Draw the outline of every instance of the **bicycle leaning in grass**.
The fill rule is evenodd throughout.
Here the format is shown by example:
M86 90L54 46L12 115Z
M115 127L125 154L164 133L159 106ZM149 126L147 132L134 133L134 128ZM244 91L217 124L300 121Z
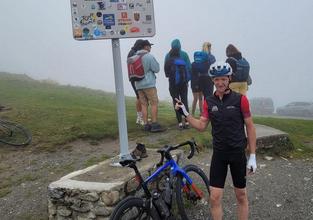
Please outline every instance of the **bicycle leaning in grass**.
M17 123L8 121L6 120L0 119L0 142L10 145L15 146L20 146L27 145L31 142L32 138L30 131L21 125Z
M131 167L136 172L136 178L144 192L144 196L129 196L119 202L111 215L110 220L151 219L156 220L163 219L181 219L185 220L192 219L208 219L208 215L194 217L199 214L199 211L209 209L208 200L209 202L209 180L203 171L198 167L191 164L181 168L173 158L170 152L188 144L191 150L188 159L191 159L197 146L194 140L190 140L174 146L165 146L157 151L161 156L158 169L144 181L143 178L136 165L136 159L127 159L119 162L123 166ZM156 180L158 186L149 191L148 184ZM174 212L172 204L177 206ZM176 198L176 204L175 202L173 198ZM164 157L166 161L164 164ZM162 177L162 179L157 178Z

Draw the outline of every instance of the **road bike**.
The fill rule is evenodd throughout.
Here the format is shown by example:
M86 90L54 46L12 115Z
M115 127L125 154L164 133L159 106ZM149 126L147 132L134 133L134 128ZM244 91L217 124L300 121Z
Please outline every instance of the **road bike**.
M27 145L31 142L32 138L31 132L23 126L17 123L1 119L0 120L0 142L10 145L15 146L22 146Z
M144 191L144 196L129 196L120 201L110 216L110 220L150 219L157 220L164 220L180 219L187 220L195 219L194 216L200 210L209 209L208 200L209 202L209 180L203 171L198 167L191 164L181 168L173 158L170 152L188 144L191 150L187 158L191 159L197 146L194 140L190 140L174 146L166 145L157 151L161 155L161 159L155 172L154 172L144 180L136 165L136 159L128 159L120 161L120 165L132 168L135 172L140 188ZM158 179L158 186L153 189L149 189L148 184ZM175 204L177 210L173 210L174 202ZM207 219L209 216L203 216L203 219ZM164 164L164 157L166 161Z

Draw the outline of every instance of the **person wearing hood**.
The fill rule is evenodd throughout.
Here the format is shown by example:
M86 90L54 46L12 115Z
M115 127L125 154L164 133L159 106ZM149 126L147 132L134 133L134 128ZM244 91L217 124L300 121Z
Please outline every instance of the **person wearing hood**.
M143 117L142 115L141 104L140 102L138 93L135 86L135 81L129 78L129 80L131 83L133 89L136 95L136 107L137 115L136 124L144 125ZM133 46L129 52L127 58L131 57L135 55L137 51L142 49L142 42L145 40L141 39L138 39Z
M174 39L171 44L171 50L166 54L164 64L164 69L165 75L169 80L169 91L172 98L174 107L176 102L175 100L176 98L182 101L188 109L188 79L187 75L191 73L191 64L188 55L185 51L181 50L181 45L179 39ZM179 129L189 128L189 124L186 120L183 125L182 117L179 113L175 111ZM179 71L179 75L187 76L183 80L177 81L176 76Z
M135 82L136 89L138 92L139 97L142 108L142 112L144 124L144 131L157 132L163 131L160 125L157 121L158 109L158 98L156 86L156 77L155 73L159 72L160 68L159 64L153 55L150 54L152 44L147 40L144 40L141 44L143 49L136 52L137 55L142 55L142 61L144 72L145 77L141 80ZM149 104L151 107L151 116L152 122L150 125L148 122L148 108Z

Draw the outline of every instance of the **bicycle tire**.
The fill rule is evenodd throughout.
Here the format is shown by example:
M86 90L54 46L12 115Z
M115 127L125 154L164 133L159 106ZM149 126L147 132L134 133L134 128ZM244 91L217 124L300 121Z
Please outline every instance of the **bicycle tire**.
M160 220L160 218L154 206L150 210L147 206L147 201L144 200L146 199L131 196L122 200L115 208L110 217L110 220L150 220L148 219L156 220Z
M5 121L1 120L0 123L0 130L3 132L0 132L0 142L10 145L15 146L23 146L27 145L31 142L32 138L30 131L21 125L13 122Z
M179 211L179 214L182 220L207 219L210 215L208 202L210 197L209 186L209 179L202 170L198 167L194 165L188 165L183 168L188 175L192 180L195 185L203 192L204 196L201 200L196 197L194 192L189 184L187 184L185 178L178 174L175 184L175 192L177 207ZM190 188L190 193L184 192L183 187L184 183L189 190Z

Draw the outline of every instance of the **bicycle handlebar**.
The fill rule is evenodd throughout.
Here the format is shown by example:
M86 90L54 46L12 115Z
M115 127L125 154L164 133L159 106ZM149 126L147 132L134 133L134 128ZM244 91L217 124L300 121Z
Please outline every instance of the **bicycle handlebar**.
M183 146L188 145L190 146L190 154L186 157L189 159L191 159L194 155L195 148L198 151L197 145L193 137L192 139L176 145L175 146L171 146L165 145L161 150L160 148L157 152L161 154L161 159L157 166L159 166L163 164L164 158L165 156L168 159L170 159L171 155L170 156L170 151L175 150Z

